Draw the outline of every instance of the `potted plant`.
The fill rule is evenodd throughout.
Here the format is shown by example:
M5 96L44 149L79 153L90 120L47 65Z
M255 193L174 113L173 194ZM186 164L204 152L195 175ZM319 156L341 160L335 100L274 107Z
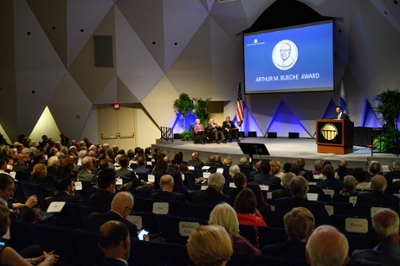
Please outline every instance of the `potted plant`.
M387 152L392 151L397 147L397 143L399 138L399 134L397 125L397 121L400 115L400 92L397 90L386 90L377 95L373 98L378 102L378 106L374 108L377 113L381 115L381 119L383 123L384 131L381 136L377 138L374 144L377 149L382 152Z
M193 110L194 106L193 101L189 96L189 95L185 93L181 93L179 96L179 98L174 101L173 104L173 108L176 114L178 115L179 113L183 116L184 120L184 130L186 130L186 121L187 115L191 113Z
M207 107L208 104L211 99L212 98L208 98L204 100L200 98L193 98L194 102L195 100L194 108L194 112L197 118L200 119L200 120L205 128L210 117L210 114Z

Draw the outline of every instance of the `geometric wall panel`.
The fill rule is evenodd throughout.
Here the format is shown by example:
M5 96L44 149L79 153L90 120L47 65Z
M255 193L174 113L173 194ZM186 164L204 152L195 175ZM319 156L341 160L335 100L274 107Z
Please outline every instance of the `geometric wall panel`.
M117 102L120 103L140 103L140 102L120 79L121 78L117 77Z
M57 123L59 130L72 138L77 138L80 134L88 116L92 106L90 101L82 91L70 75L69 73L66 73L48 105L49 109ZM65 90L70 93L65 94Z
M114 78L99 96L93 103L94 104L105 104L116 103L118 102L117 91L117 77L114 77Z
M368 100L369 99L365 99L364 109L362 119L361 126L366 127L370 127L375 128L382 127L382 123L379 119L376 113Z
M61 132L56 123L48 107L44 108L44 109L32 131L24 135L28 135L32 140L36 140L37 141L37 145L39 145L39 141L43 140L42 139L42 135L45 134L50 138L59 139L59 136Z
M244 131L246 136L247 136L249 131L255 131L259 137L263 136L264 135L260 127L255 119L252 114L246 103L243 101L242 100L243 106L243 110L244 118L241 127L239 127L236 123L237 117L237 115L236 114L232 120L232 122L236 124L234 125L241 131Z

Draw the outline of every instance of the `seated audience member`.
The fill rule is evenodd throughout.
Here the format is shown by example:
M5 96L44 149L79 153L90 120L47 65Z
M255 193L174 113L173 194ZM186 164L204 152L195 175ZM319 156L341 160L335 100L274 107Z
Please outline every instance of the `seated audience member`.
M4 173L0 173L0 203L12 210L19 220L26 222L33 222L35 218L35 214L33 208L37 206L37 196L35 195L30 196L25 203L25 204L13 201L11 199L14 194L14 190L15 186L14 179L9 175Z
M306 247L306 254L307 260L310 266L345 266L349 261L348 251L349 249L347 238L342 234L335 228L326 224L315 229L309 238Z
M292 197L290 189L290 183L295 176L295 174L290 172L284 174L281 180L281 183L283 187L282 189L279 189L272 191L272 199L275 199L285 197L291 198Z
M326 178L323 173L323 162L320 160L316 160L314 163L314 170L312 171L313 179L315 180L326 179Z
M152 154L152 150L151 147L146 147L148 148L145 148L144 155L145 159L147 160L145 161L151 161L153 158Z
M209 221L209 225L218 225L223 227L227 231L231 238L233 246L233 251L237 253L246 253L252 255L252 256L261 254L259 250L249 242L246 238L242 237L239 233L239 224L237 216L235 211L228 203L222 203L215 206L210 215Z
M329 215L326 210L323 202L315 201L309 201L307 198L308 186L308 182L304 177L300 176L295 176L290 183L290 187L292 198L284 198L278 199L276 204L275 211L277 224L280 226L283 226L283 218L285 214L291 210L296 207L304 207L310 210L316 220L316 224L326 224L329 220Z
M56 177L59 175L61 169L60 168L61 164L60 160L57 156L53 156L49 158L47 162L48 167L47 168L47 175L53 176Z
M240 172L240 167L238 165L234 165L230 167L229 170L229 174L232 179L233 177L236 173L240 173L241 171Z
M168 173L167 171L168 167L168 163L164 160L162 159L158 159L155 165L152 173L155 175L164 175ZM160 158L164 158L166 156L157 156Z
M258 235L258 226L267 226L261 214L257 209L257 202L256 197L253 191L248 188L244 188L237 196L234 203L234 208L237 214L238 220L240 225L251 225L254 227L257 237Z
M191 202L195 204L214 206L222 202L230 203L230 197L223 194L223 189L225 182L225 178L219 173L214 173L209 176L208 181L208 185L207 189L195 191L191 192L189 197Z
M174 178L170 175L166 174L161 177L160 181L160 185L161 191L154 192L151 196L152 199L161 200L171 202L184 202L186 201L185 196L181 193L179 193L173 192L174 186Z
M200 119L195 119L196 123L193 128L193 130L196 136L196 139L198 136L201 140L201 143L204 144L206 140L209 140L205 132L204 126L201 124ZM196 144L196 141L195 142Z
M232 158L230 156L226 156L223 161L223 165L226 166L231 166L232 164Z
M121 166L119 170L116 170L116 176L118 177L122 176L125 177L130 178L131 182L129 182L125 185L128 187L130 187L130 185L127 185L130 183L132 183L132 185L135 189L140 186L147 185L145 184L149 185L153 183L149 182L145 182L144 180L140 180L133 171L132 171L128 168L129 164L129 159L127 156L123 155L119 158L120 167ZM126 188L122 188L121 190L126 190Z
M89 156L87 156L83 158L81 162L82 166L81 170L78 172L77 177L78 180L83 180L90 181L92 185L92 186L96 186L98 181L97 180L97 176L92 172L93 168L93 159Z
M349 174L348 173L346 166L344 166L340 165L335 171L335 179L337 179L343 182L345 176Z
M249 175L250 177L254 177L255 175L262 174L261 165L262 161L260 160L256 162L254 166L255 170L255 171L250 172Z
M256 196L257 204L257 210L261 213L266 210L271 210L271 206L265 202L264 194L261 189L260 185L254 182L250 182L248 183L247 184L247 188L251 189L255 195Z
M155 148L154 151L155 152L152 156L152 157L156 162L158 161L158 157L162 154L162 152L160 148Z
M82 199L77 195L75 195L75 192L74 183L71 179L71 178L67 176L68 177L60 177L55 179L55 185L56 191L49 201L49 203L53 202L54 201L60 201L77 204L82 204Z
M267 161L263 161L260 166L261 168L262 173L254 176L254 182L264 185L273 185L280 186L280 182L281 182L279 178L270 174L271 166L270 168L270 163Z
M177 166L179 166L183 161L183 153L180 151L176 152L176 153L173 160L172 161L173 164Z
M129 257L130 253L131 245L130 235L127 227L124 223L117 221L108 221L103 224L100 228L99 235L99 246L105 255L105 259L103 261L101 265L104 266L126 266L128 265L127 261Z
M58 260L59 256L54 254L54 252L48 252L50 253L43 252L43 256L35 258L24 258L20 255L11 247L5 246L0 246L0 265L23 265L28 266L32 265L47 266L55 264ZM0 239L9 231L10 223L10 212L8 208L0 203Z
M238 164L240 167L250 167L250 165L248 159L245 157L241 157Z
M54 190L50 183L50 181L48 177L47 176L47 170L45 164L41 163L37 163L34 167L31 173L31 177L30 177L28 182L30 183L37 184L39 185L42 191L45 198L53 196L54 192Z
M352 175L353 175L357 182L356 190L370 190L370 184L367 180L367 176L365 171L364 170L364 169L357 167L358 168L354 168Z
M178 171L172 171L170 175L173 177L174 183L173 192L180 193L184 195L186 200L187 199L189 198L189 190L183 183L182 174Z
M271 171L271 175L273 175L281 179L282 178L284 174L281 170L281 163L278 161L271 161L270 163Z
M112 201L115 195L116 191L116 178L115 171L111 169L106 169L99 172L98 178L98 190L94 194L89 197L88 206L96 208L101 208L106 210L110 210Z
M199 156L198 152L193 152L191 155L191 160L188 161L188 165L191 166L200 167L204 165L204 164L201 160Z
M14 165L13 170L19 172L26 172L27 174L29 167L27 166L28 158L22 153L20 153L16 155L16 161Z
M284 227L286 232L288 236L288 240L284 243L267 245L262 250L263 255L284 258L290 253L290 257L300 263L306 264L307 262L305 251L306 249L306 243L311 233L313 232L315 224L315 219L311 212L307 209L303 207L299 207L293 209L288 213L284 216Z
M332 189L336 191L334 192L338 192L343 188L343 184L344 185L342 181L335 179L334 174L335 176L335 172L333 166L328 164L324 166L323 173L326 177L326 179L321 181L317 182L317 185L321 187L323 189Z
M356 190L357 183L355 178L353 176L349 175L346 175L344 179L344 184L343 188L340 192L340 195L343 196L357 196L358 194L358 192Z
M167 164L167 173L171 173L172 171L176 171L178 169L177 165L172 164L172 161L170 157L169 156L165 156L163 159Z
M225 121L223 122L222 127L222 131L224 132L225 138L226 138L230 141L228 142L232 142L232 138L236 139L238 143L239 142L240 142L239 134L239 130L236 128L235 124L231 121L229 116L227 116Z
M134 204L133 196L128 192L120 192L115 195L111 203L111 210L106 213L91 213L88 218L88 227L90 232L99 233L100 228L105 222L113 220L122 222L127 226L131 237L137 239L137 229L136 225L127 220L127 217L131 212L133 208Z
M373 179L371 178L377 175L382 175L381 170L381 165L377 162L372 162L367 171L368 179L369 180Z
M199 225L191 234L188 240L187 247L189 258L194 262L196 266L224 266L230 259L233 253L232 241L229 235L223 227L215 225L211 225L205 226Z
M386 209L376 212L372 218L373 233L380 243L373 249L359 249L354 251L351 257L350 264L353 265L363 265L363 263L370 263L367 265L400 265L400 246L399 242L400 238L399 233L399 218L397 213L391 210Z
M213 118L211 118L207 127L209 133L216 135L214 136L217 144L220 144L219 139L221 139L223 143L226 143L226 141L224 133L222 130L221 126L220 126L216 123L215 122Z
M388 187L390 188L393 182L393 179L400 179L400 161L395 161L391 163L389 167L390 171L391 172L386 173L385 175L386 181L387 179ZM14 165L14 170L16 171L18 170L15 170L15 166ZM396 193L400 192L399 191L398 189Z
M307 179L311 179L312 177L312 171L308 170L305 169L305 159L300 157L300 158L297 159L296 164L297 167L299 171L305 171L307 173L308 177Z
M140 155L137 159L137 164L138 166L132 171L136 173L137 174L148 174L150 171L151 170L146 167L146 161L145 157L141 156Z
M242 189L246 187L247 186L247 182L246 178L244 174L240 172L238 172L233 175L233 183L234 183L236 187L234 188L229 189L226 194L230 196L230 202L234 202L236 197Z
M365 204L373 206L382 206L398 208L399 204L399 198L396 197L390 194L386 194L385 191L387 187L387 183L385 178L380 175L375 175L371 180L371 188L372 192L364 193L360 193L357 198L357 204Z

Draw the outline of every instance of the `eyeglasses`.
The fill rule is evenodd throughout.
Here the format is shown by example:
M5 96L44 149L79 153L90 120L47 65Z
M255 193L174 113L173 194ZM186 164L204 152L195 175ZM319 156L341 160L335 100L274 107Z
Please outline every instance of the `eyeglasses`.
M124 209L129 209L129 211L130 213L133 209L133 207L127 207Z

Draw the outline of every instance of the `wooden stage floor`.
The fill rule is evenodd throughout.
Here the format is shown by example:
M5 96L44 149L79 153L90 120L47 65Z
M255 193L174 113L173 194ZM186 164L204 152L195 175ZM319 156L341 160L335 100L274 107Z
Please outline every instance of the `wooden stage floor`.
M353 152L348 154L343 155L328 153L317 153L316 139L304 138L293 139L285 138L269 138L257 137L253 138L243 138L242 143L260 143L265 144L271 156L261 156L253 155L254 160L266 158L280 161L282 165L287 162L303 157L306 161L306 169L313 169L313 164L316 159L325 160L329 160L336 167L341 159L347 159L350 168L359 167L366 168L367 163L373 161L377 161L381 163L385 170L390 163L399 159L396 154L384 153L376 153L376 150L371 157L371 149L367 147L357 146L353 146ZM195 144L191 141L187 142L179 140L170 141L158 140L151 146L161 148L162 152L173 158L176 152L182 151L184 155L184 160L189 160L190 156L193 151L198 151L202 160L204 163L211 154L220 154L222 158L229 155L233 160L235 165L243 155L244 156L239 146L236 142L221 144L212 143L203 145L201 144Z

